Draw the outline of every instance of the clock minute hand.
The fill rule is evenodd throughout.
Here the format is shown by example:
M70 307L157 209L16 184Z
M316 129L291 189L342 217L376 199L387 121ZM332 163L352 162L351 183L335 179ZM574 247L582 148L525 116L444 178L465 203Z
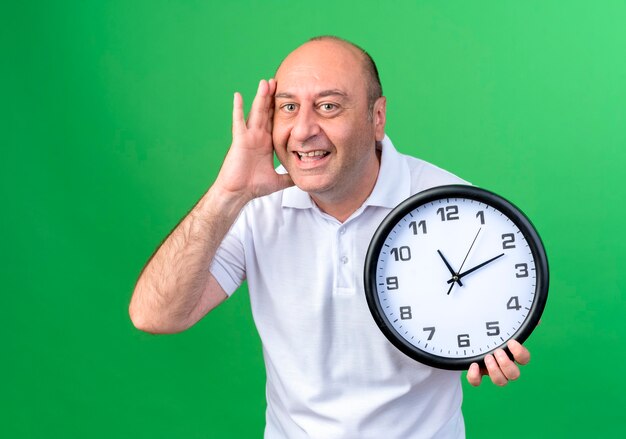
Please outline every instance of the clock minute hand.
M459 277L455 271L452 268L440 250L437 250L438 253L446 266L450 272L452 276L452 280L456 281L461 286L463 286L459 279Z
M504 256L504 253L502 253L498 255L464 272L457 275L459 279L477 270L494 261L503 256ZM447 282L450 283L454 282L453 278Z

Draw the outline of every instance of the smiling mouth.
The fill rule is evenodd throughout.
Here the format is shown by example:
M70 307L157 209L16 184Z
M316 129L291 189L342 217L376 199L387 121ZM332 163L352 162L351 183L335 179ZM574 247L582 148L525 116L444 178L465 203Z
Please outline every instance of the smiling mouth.
M316 150L317 151L304 152L300 152L296 151L294 154L298 157L300 161L305 162L312 162L320 160L330 154L328 151Z

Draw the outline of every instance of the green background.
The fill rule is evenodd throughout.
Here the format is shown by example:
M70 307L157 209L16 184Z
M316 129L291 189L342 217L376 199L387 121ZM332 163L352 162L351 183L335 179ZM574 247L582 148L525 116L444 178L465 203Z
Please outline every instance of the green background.
M1 261L0 436L8 438L174 438L262 437L264 422L264 373L260 344L251 319L245 288L184 334L155 337L135 330L128 318L127 307L136 277L153 250L211 184L230 143L230 116L233 91L241 91L249 105L259 78L269 78L284 55L312 35L334 33L364 46L377 61L388 102L388 133L400 151L414 154L509 198L531 217L546 244L551 268L550 297L541 325L527 343L534 357L519 381L501 389L486 381L477 389L465 385L464 413L469 437L612 437L625 435L624 333L625 195L622 170L626 161L626 4L622 1L313 1L172 2L174 1L20 2L0 7L1 73L0 89L2 232Z

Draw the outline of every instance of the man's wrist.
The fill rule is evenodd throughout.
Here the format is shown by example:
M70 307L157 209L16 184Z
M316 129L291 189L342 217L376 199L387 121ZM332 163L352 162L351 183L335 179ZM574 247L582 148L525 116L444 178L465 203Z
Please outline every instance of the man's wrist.
M213 185L201 199L194 211L194 216L209 217L216 215L225 218L236 218L241 210L252 198L244 194L232 192L221 188L217 185Z

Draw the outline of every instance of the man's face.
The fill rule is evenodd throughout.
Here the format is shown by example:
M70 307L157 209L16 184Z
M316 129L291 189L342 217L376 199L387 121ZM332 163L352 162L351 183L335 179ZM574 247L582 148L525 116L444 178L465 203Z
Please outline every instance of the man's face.
M384 97L376 103L373 116L369 114L367 96L367 83L360 54L353 48L337 41L316 41L305 44L289 55L282 63L276 74L277 85L273 125L273 142L279 160L285 167L296 185L311 194L316 201L323 199L327 202L340 201L363 190L363 185L369 185L367 196L375 181L378 169L378 162L375 151L375 142L382 139L384 132Z

